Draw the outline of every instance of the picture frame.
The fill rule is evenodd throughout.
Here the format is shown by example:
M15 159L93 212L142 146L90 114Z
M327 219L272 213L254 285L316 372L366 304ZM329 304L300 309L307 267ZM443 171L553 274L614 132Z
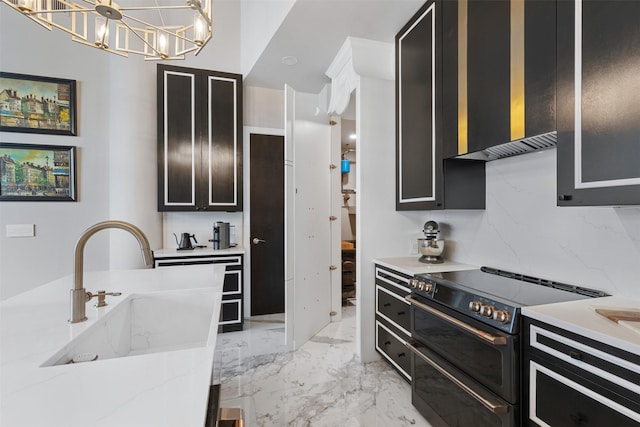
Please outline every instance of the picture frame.
M76 201L76 146L45 145L9 143L0 143L0 201Z
M77 136L76 112L76 80L0 72L0 131Z

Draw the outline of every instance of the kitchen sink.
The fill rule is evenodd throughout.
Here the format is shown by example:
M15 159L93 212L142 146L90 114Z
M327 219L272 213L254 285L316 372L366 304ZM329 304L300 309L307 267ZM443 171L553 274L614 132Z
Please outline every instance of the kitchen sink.
M102 316L92 325L69 342L40 366L44 367L94 361L203 347L217 334L218 319L213 316L219 312L215 308L215 294L213 290L200 289L196 290L135 294L129 296Z

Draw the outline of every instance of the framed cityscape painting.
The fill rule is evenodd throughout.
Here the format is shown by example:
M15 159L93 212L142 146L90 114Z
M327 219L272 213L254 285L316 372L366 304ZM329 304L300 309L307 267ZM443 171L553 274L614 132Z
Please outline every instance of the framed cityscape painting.
M0 72L0 131L64 135L76 136L76 81L54 78Z
M76 201L76 181L75 177L76 147L69 146L36 145L30 144L0 143L0 201Z

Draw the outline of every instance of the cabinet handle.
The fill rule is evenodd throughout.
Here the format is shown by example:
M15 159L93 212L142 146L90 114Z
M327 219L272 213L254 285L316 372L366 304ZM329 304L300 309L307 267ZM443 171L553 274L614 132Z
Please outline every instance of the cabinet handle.
M387 307L391 306L391 303L387 303L389 302L385 303L384 302L383 307Z
M390 345L392 343L389 341L387 341L383 344L386 346Z
M569 356L570 354L570 357L576 360L582 360L583 358L583 357L582 353L575 351L570 351Z
M558 198L561 201L568 201L572 200L572 195L559 195Z
M576 413L574 414L570 414L569 417L574 424L579 426L584 425L588 422L588 418L584 415L580 413Z
M399 316L406 314L405 313L405 311L401 311L397 313Z
M398 355L399 359L400 357L404 357L407 355L403 352L399 353Z

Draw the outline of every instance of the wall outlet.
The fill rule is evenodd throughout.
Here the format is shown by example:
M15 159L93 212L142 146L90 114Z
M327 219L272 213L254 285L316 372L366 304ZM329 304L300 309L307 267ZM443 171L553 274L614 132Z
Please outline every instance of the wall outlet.
M17 237L35 237L35 224L6 224L6 237L10 238Z
M410 239L409 241L409 245L411 254L418 254L418 244L416 239Z

